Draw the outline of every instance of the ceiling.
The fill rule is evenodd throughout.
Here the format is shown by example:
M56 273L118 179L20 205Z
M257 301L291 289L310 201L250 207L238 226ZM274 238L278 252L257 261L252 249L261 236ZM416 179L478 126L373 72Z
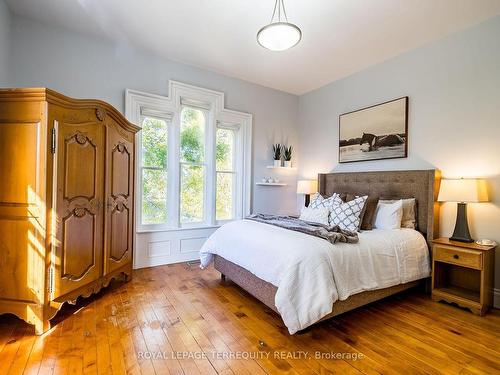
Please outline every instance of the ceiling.
M81 32L111 39L117 43L130 45L154 52L164 57L294 94L302 94L394 56L500 14L500 0L285 0L289 21L296 24L302 29L303 39L296 47L284 52L273 52L260 47L256 41L256 31L270 21L274 0L26 0L6 0L13 13Z

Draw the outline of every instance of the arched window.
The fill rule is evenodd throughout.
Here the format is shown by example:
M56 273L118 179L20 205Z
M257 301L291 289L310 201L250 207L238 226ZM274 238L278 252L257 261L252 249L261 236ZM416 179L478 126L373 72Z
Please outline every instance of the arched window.
M143 128L137 135L136 225L137 231L134 267L145 267L194 259L198 258L198 252L207 237L219 226L230 220L241 219L250 214L252 115L225 109L223 93L171 81L169 88L170 97L129 90L126 94L126 117Z

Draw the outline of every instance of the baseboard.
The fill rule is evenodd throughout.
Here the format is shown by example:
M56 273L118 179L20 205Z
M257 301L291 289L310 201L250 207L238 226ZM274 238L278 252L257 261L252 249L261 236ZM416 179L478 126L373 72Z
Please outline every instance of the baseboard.
M495 308L500 309L500 289L496 288L493 289L494 297L494 303L493 303Z
M176 263L199 260L199 252L199 251L182 254L178 254L178 256L173 257L169 256L167 260L163 257L157 257L142 259L140 261L136 261L133 266L134 269L146 268Z

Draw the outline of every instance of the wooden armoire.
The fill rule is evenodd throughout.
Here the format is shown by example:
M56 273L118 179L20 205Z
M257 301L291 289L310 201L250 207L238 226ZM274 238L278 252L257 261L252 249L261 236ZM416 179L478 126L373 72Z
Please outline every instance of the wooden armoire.
M64 302L74 303L79 296L87 296L98 291L114 278L127 280L131 277L134 241L134 177L135 133L140 129L129 122L112 105L96 100L75 100L45 88L23 89L0 89L0 314L11 313L34 325L36 334L41 334L50 328L49 320L54 316Z

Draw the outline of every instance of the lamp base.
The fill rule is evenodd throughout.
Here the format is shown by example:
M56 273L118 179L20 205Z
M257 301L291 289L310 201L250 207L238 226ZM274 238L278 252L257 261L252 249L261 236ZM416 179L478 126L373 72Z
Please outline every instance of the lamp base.
M310 194L305 194L305 207L308 207L310 203Z
M450 240L468 243L474 242L470 234L468 225L467 216L467 203L457 203L457 215L455 228L452 237L450 237Z

